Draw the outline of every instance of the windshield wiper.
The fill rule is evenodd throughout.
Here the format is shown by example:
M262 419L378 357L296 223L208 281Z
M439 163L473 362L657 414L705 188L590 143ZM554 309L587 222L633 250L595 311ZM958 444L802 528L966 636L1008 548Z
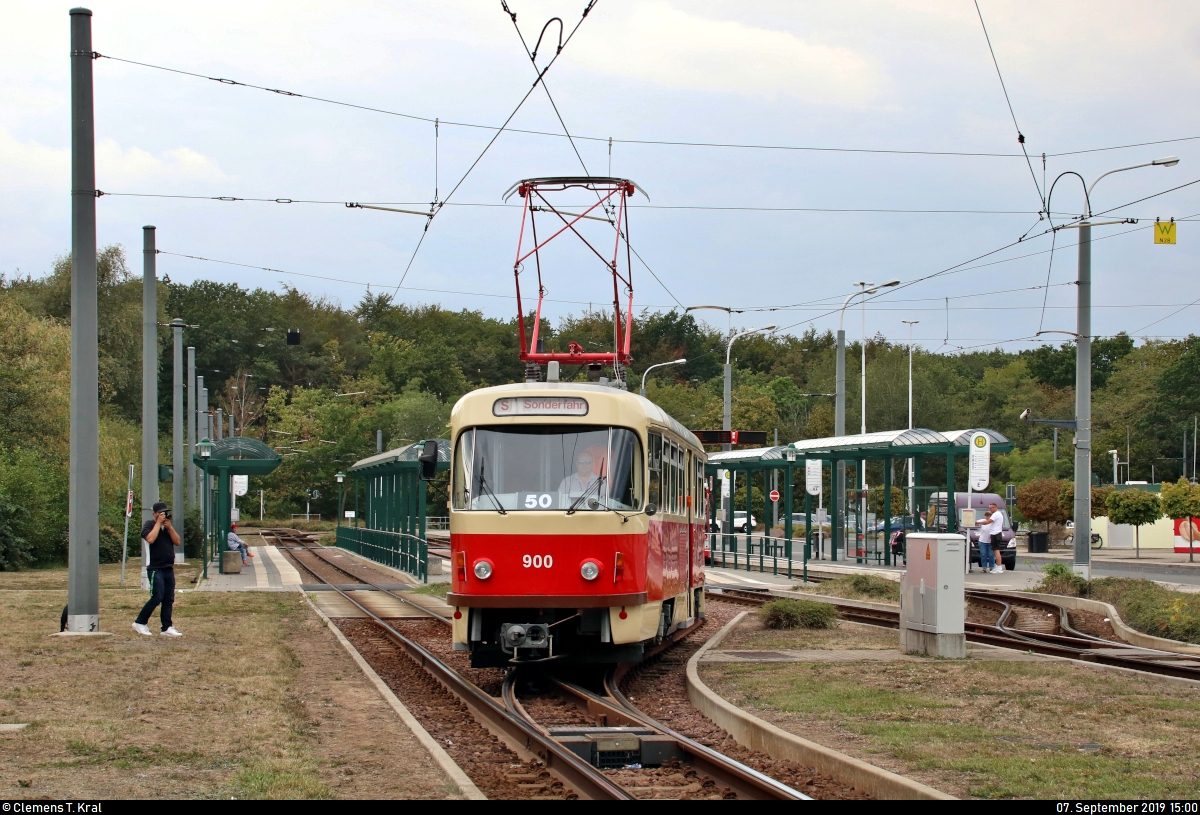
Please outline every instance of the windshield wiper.
M606 476L599 476L595 481L588 485L581 495L576 498L569 508L566 514L571 515L575 513L578 507L592 491L594 487L597 491L597 495L599 495L598 489L601 483L606 480Z
M482 460L480 464L479 482L480 490L490 497L500 515L507 515L507 511L503 507L492 489L488 485L484 476L484 466Z

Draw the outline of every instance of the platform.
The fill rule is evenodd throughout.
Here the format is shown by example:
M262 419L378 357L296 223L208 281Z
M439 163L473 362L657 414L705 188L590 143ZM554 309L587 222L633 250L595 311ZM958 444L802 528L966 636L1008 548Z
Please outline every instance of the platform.
M250 552L256 556L250 559L249 565L243 565L241 574L220 574L218 562L215 560L209 563L208 577L200 582L197 591L297 591L302 583L301 575L298 571L275 546L249 546Z

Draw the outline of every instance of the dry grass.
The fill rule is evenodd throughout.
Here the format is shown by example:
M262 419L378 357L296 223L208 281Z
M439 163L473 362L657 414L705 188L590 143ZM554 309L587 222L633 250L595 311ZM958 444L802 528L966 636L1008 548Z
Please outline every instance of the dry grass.
M900 587L898 582L878 575L866 574L842 575L834 579L817 583L794 585L792 590L842 598L881 602L900 603Z
M137 586L138 572L130 571L127 589L115 588L120 566L102 566L101 623L114 636L99 638L53 638L65 598L66 570L0 573L0 614L6 622L0 632L0 723L29 722L25 730L0 735L0 779L22 796L58 798L330 798L338 791L342 775L330 757L330 731L328 720L337 718L336 701L327 697L350 683L366 682L298 594L277 592L186 592L176 597L175 621L185 638L141 637L129 625L147 596ZM405 772L413 776L412 794L445 795L445 777L425 772L416 758ZM304 675L312 664L322 665L325 676ZM179 569L178 586L190 587L188 572ZM391 778L406 777L393 766L387 769ZM350 793L381 795L379 788Z
M1196 798L1200 793L1200 768L1194 758L1200 749L1200 703L1194 688L1053 661L1012 662L972 659L887 662L767 664L708 664L701 669L706 682L728 699L797 734L961 796L989 798ZM796 649L829 648L830 631L761 632L747 626L747 632L722 647L767 647L784 647ZM886 633L895 648L895 631Z
M719 644L719 648L733 650L792 649L855 650L868 649L888 650L897 648L897 632L873 626L839 621L835 628L794 631L769 629L756 616L749 616Z

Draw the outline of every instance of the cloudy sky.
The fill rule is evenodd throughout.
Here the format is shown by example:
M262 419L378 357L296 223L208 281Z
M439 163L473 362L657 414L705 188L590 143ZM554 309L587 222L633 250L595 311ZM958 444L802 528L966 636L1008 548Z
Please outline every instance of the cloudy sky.
M1183 2L979 2L1033 166L1026 166L973 0L732 3L600 0L546 76L546 83L575 142L577 157L542 88L535 91L511 121L516 131L502 134L434 219L398 297L509 316L520 208L501 206L504 192L519 178L583 173L629 177L649 194L633 200L630 237L645 263L633 262L637 305L655 309L706 304L781 311L733 315L732 324L836 328L841 299L861 280L912 283L870 303L867 332L906 338L908 319L925 348L946 350L996 344L1025 348L1038 329L1074 329L1075 229L1058 232L1053 267L1041 196L1060 173L1075 170L1090 182L1107 170L1177 154L1179 166L1146 168L1106 178L1095 190L1092 209L1098 213L1200 179L1200 113L1193 102L1200 69L1200 5ZM98 186L104 192L197 198L106 196L97 201L100 244L123 243L138 264L142 224L158 226L160 274L182 281L206 278L274 288L287 284L352 306L366 290L395 290L426 223L414 215L346 208L344 202L377 202L422 210L451 191L531 86L535 72L500 2L212 2L196 5L100 0L93 3L94 49L108 56L390 111L382 113L280 95L107 59L94 61ZM0 272L40 276L69 248L69 5L4 1L0 54ZM1141 222L1094 229L1095 332L1179 337L1192 331L1200 306L1169 315L1200 297L1196 268L1200 213L1200 183L1113 211ZM563 243L543 258L551 319L611 298L611 281L598 261L578 245ZM585 6L578 0L507 0L531 47L549 18L561 17L570 33ZM1080 181L1068 175L1056 186L1050 206L1057 224L1083 212ZM1180 225L1178 246L1154 246L1150 226L1156 217L1199 219ZM325 201L329 204L221 202L215 196ZM550 25L538 61L544 66L559 36ZM180 253L277 270L268 271L187 259ZM591 236L611 244L611 228L588 222ZM860 313L846 321L851 338L861 334ZM724 329L727 316L709 310L703 318Z

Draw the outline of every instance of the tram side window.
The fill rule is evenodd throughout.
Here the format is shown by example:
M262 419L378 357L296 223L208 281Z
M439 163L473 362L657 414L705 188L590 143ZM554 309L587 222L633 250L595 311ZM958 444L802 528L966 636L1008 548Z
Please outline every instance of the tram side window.
M653 504L661 509L666 509L662 500L663 440L661 434L655 433L648 434L649 447L648 456L650 473L648 503Z
M683 514L683 498L685 490L682 465L683 451L679 446L673 444L672 448L672 469L675 486L674 501L673 503L675 514Z

